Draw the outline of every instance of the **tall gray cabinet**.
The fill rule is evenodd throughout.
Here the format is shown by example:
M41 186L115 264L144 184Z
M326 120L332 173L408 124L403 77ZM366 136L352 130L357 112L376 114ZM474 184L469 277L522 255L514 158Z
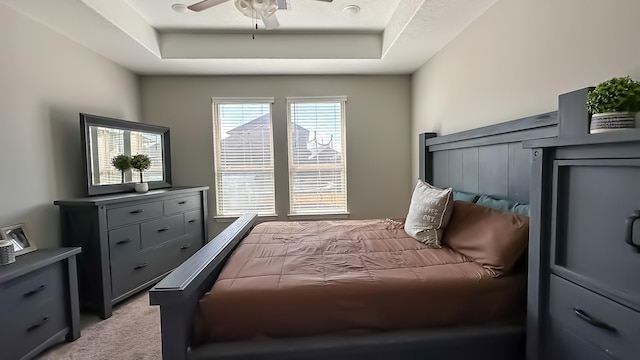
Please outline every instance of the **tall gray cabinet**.
M525 145L533 149L532 194L532 207L529 268L527 359L574 360L639 359L640 352L640 129L628 130L599 134L588 134L589 116L584 105L588 88L560 96L559 137L533 141Z
M78 276L81 308L98 311L100 316L105 319L111 316L113 305L146 288L159 280L193 254L206 243L207 231L207 199L208 187L177 187L168 189L155 190L144 193L127 193L54 201L60 208L61 237L63 245L82 247L82 252L78 257Z

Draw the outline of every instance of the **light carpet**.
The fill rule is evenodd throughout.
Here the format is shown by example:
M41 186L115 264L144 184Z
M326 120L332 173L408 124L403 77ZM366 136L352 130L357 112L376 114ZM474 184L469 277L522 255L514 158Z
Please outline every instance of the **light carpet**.
M109 319L101 320L95 316L89 317L83 315L81 337L72 343L63 343L43 353L38 359L49 360L112 360L156 360L161 359L161 341L159 307L149 305L148 293L146 291L117 306Z

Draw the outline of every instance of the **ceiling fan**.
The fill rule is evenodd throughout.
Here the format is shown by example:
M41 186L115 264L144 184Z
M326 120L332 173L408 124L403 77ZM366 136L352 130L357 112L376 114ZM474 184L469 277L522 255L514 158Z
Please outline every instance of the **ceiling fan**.
M275 13L277 9L287 9L287 0L234 0L235 5L241 13L249 17L261 19L266 29L278 28L279 23ZM197 12L205 10L223 3L230 0L204 0L191 5L187 7L190 10ZM313 1L331 2L334 0L314 0Z

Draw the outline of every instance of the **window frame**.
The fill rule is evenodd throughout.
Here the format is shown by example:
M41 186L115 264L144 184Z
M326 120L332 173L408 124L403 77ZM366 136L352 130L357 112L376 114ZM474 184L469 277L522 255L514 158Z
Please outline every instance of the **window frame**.
M349 209L348 192L346 134L346 110L347 96L306 96L304 97L286 97L286 103L287 125L287 151L288 163L287 175L289 196L288 203L288 218L293 220L298 219L313 219L336 218L347 218L350 214ZM341 147L342 151L341 155L344 189L344 196L345 208L341 211L320 211L297 213L292 211L293 207L293 182L292 169L299 166L293 164L293 146L291 129L293 124L292 117L291 105L295 103L337 103L341 103L340 115ZM313 170L318 169L315 164ZM335 170L335 167L330 168Z
M274 97L212 97L213 142L214 152L214 171L213 175L215 199L215 212L214 219L224 222L235 219L243 214L220 214L220 200L218 182L218 178L219 164L221 164L221 140L223 139L218 140L218 133L220 129L219 108L220 105L238 104L269 104L270 138L271 144L270 149L271 165L270 169L273 181L272 183L273 205L273 213L261 213L256 212L260 218L277 218L277 204L275 188L276 177L275 170L274 144L273 117Z

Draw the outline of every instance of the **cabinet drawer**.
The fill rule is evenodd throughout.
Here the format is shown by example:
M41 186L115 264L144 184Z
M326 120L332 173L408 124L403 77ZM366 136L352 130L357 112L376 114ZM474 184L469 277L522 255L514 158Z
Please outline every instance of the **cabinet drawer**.
M633 247L626 243L626 221L636 210L640 209L640 191L637 190L640 183L640 166L605 166L594 160L568 161L556 161L558 182L555 228L555 256L553 264L588 279L604 290L617 293L627 301L640 303L640 253L634 251Z
M161 201L157 201L155 202L143 203L124 207L111 209L107 210L107 218L108 228L113 228L146 220L155 218L163 215L163 205Z
M578 337L565 329L556 326L552 326L551 330L547 335L549 336L550 342L547 347L547 353L544 359L553 360L611 360L611 358L607 356L584 340Z
M618 359L637 359L637 354L640 354L640 314L628 308L552 274L550 286L550 313L552 322L567 329L581 338L587 340L600 349Z
M46 300L28 312L19 317L15 317L11 322L7 323L3 322L0 328L0 345L2 349L2 359L20 359L52 337L66 329L65 319L66 315L65 309L61 297L59 300L53 299ZM11 326L4 326L9 323Z
M112 261L119 258L129 256L136 253L141 250L140 237L140 226L136 224L127 227L109 231L108 236L110 251L110 256Z
M195 210L193 211L185 212L184 215L186 231L186 234L196 236L201 236L202 232L202 214L200 210Z
M0 299L3 305L0 309L0 343L1 353L0 357L10 359L19 359L58 333L66 329L66 323L67 311L65 307L65 283L63 277L63 270L60 263L56 263L15 279L4 285L0 291Z
M165 214L168 215L180 212L191 209L196 209L201 207L200 200L200 196L196 195L188 196L177 198L172 199L164 200L164 204Z
M177 214L175 215L141 224L141 243L142 249L149 248L177 238L183 236L185 233L184 214Z
M194 254L202 247L202 241L200 237L187 237L174 241L168 244L166 252L167 258L167 264L170 264L170 270L180 265L187 259Z
M65 287L62 266L58 263L43 268L15 279L3 285L0 294L3 306L0 307L0 324L5 323L11 323L20 319L24 318L42 303L51 300L62 302Z
M139 252L132 256L113 261L111 263L112 289L112 297L117 298L160 275L169 270L165 262L164 253L164 246L161 247Z

